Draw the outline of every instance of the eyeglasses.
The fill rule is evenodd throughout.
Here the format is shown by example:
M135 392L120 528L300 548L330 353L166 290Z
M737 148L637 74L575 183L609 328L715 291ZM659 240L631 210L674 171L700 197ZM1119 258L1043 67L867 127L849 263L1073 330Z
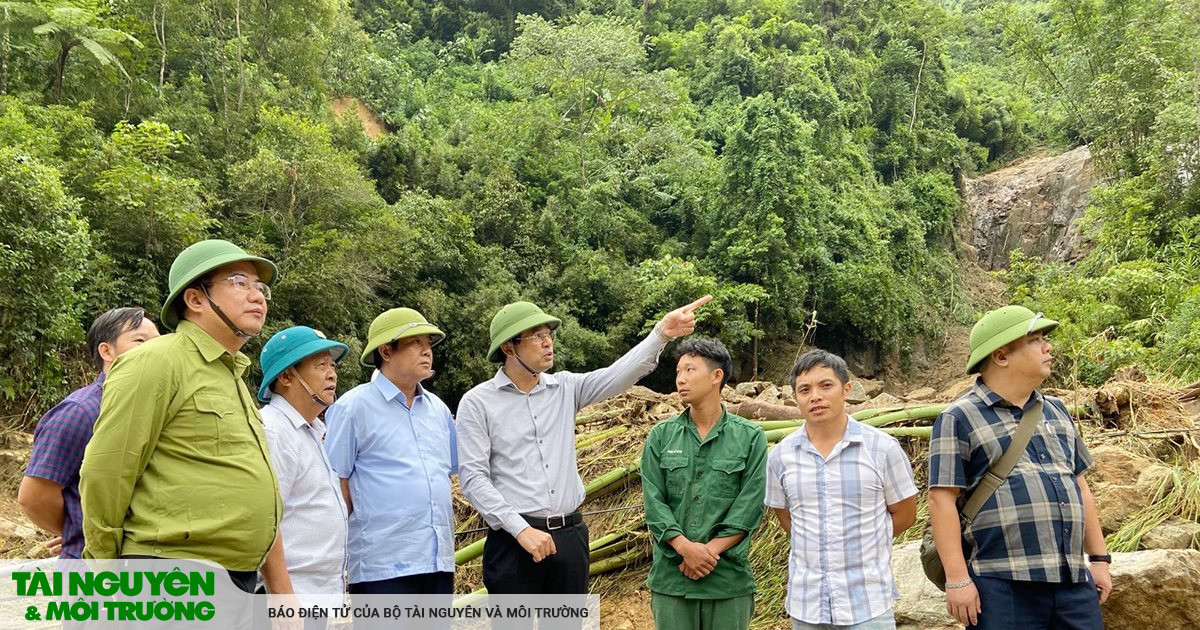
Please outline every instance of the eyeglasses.
M248 277L242 274L235 274L222 279L206 282L206 286L210 286L220 283L230 283L236 292L243 293L249 293L252 289L256 289L263 295L264 299L269 301L271 298L271 289L266 283L256 280L252 280Z
M1032 334L1035 326L1039 319L1043 318L1043 312L1037 312L1030 322L1024 335Z
M537 333L524 337L516 337L515 340L520 341L532 340L537 342L552 341L556 340L556 330L550 330Z

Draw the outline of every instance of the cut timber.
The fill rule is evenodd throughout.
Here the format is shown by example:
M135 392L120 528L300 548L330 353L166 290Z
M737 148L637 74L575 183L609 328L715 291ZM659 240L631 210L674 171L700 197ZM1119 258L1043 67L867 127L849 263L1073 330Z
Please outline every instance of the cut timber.
M727 405L728 412L749 419L776 420L802 420L801 411L797 407L754 401L747 401L739 403Z

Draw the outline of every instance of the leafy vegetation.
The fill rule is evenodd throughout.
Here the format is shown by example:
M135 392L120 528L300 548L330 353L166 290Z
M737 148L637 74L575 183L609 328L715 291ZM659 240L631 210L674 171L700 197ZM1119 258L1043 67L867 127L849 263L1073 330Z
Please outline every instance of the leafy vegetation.
M1076 351L1103 327L1119 324L1120 334L1087 352L1154 354L1164 370L1196 371L1195 354L1200 307L1196 286L1196 25L1176 3L1082 2L1010 3L891 0L867 5L796 0L527 0L499 3L428 0L299 0L287 3L38 0L0 3L0 233L4 234L0 351L7 368L0 395L12 404L36 394L48 402L79 380L64 362L77 354L83 327L101 310L129 303L157 308L173 255L196 238L222 236L276 260L283 271L266 332L300 322L357 345L374 315L395 305L415 306L449 332L434 388L452 400L492 371L484 358L488 320L500 305L519 298L535 300L564 319L558 364L566 369L595 366L616 357L664 310L707 291L718 297L702 314L701 329L734 348L740 377L752 378L768 348L807 339L843 351L869 350L903 362L948 320L967 321L974 315L960 287L953 227L961 212L955 178L997 166L1039 143L1091 142L1111 179L1093 203L1097 248L1077 271L1019 261L1007 279L1015 296L1066 319L1065 335ZM330 100L357 97L386 125L387 134L371 140L353 115L334 116ZM1088 378L1101 378L1115 358L1080 360ZM347 361L342 384L351 385L365 376ZM1103 292L1119 285L1123 303Z

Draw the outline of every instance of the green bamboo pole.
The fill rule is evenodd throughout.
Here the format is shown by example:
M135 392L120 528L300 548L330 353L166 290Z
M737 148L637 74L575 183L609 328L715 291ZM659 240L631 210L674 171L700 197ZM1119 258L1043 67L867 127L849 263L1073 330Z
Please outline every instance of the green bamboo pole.
M590 434L583 435L578 438L576 444L576 449L580 450L587 447L624 433L629 430L629 426L621 425Z
M888 427L880 430L894 437L915 437L922 438L927 440L931 439L932 431L932 427Z
M777 442L793 432L799 428L799 426L796 427L777 429L764 432L768 442Z
M590 564L589 569L589 576L592 576L628 566L647 555L647 548L639 546L622 553Z
M482 555L486 538L486 536L455 551L455 565L462 565Z
M581 425L599 421L611 419L621 415L627 410L623 409L612 410L581 415L575 418L575 425Z
M884 414L904 409L902 407L892 406L890 407L884 407L865 409L859 411L851 414L857 421L862 421Z
M934 418L948 407L947 403L910 408L884 414L867 419L862 423L871 426L880 427L902 421Z
M608 493L626 480L636 477L640 477L640 461L630 465L615 468L593 480L585 486L585 502Z
M794 428L800 426L801 422L789 420L760 420L754 422L766 431L789 428Z

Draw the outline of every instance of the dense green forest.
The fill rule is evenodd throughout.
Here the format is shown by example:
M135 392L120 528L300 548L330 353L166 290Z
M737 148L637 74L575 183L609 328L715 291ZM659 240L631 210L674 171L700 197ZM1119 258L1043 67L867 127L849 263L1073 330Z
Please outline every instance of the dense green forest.
M1200 9L1196 1L672 0L201 0L38 0L0 3L0 399L26 423L83 377L82 332L97 313L119 305L159 306L171 260L183 247L205 236L225 237L281 264L267 332L301 322L358 347L370 320L385 308L412 305L449 332L433 387L452 401L492 371L484 358L488 320L499 306L516 299L532 299L563 318L558 366L579 369L612 360L667 310L710 291L717 299L702 312L701 331L724 340L739 358L738 377L751 379L765 355L806 341L845 351L873 350L902 366L950 323L969 323L977 313L959 278L964 264L954 228L961 219L960 178L997 167L1034 148L1090 144L1106 183L1092 193L1088 232L1096 247L1072 267L1017 258L1004 279L1007 296L1065 321L1058 346L1081 379L1095 383L1129 361L1177 379L1200 376ZM385 124L388 133L372 140L354 115L334 116L330 102L348 95L360 100ZM364 377L357 365L345 363L343 387Z

